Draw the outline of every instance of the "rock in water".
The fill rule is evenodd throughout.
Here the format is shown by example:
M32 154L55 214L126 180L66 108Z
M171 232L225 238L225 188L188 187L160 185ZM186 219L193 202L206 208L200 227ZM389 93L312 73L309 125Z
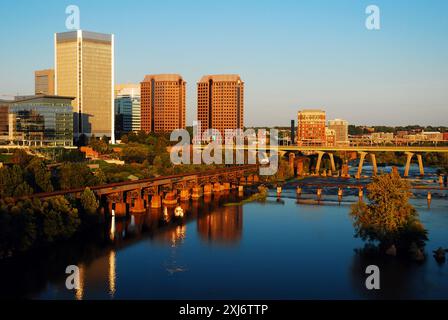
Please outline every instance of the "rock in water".
M386 253L386 255L392 256L396 256L397 254L397 250L395 245L390 246L388 249L387 249L385 253Z
M422 261L426 258L425 257L422 251L416 244L417 243L412 243L409 249L409 253L410 253L413 260L418 261Z
M446 259L445 252L445 250L441 247L434 251L434 257L438 263L444 263Z

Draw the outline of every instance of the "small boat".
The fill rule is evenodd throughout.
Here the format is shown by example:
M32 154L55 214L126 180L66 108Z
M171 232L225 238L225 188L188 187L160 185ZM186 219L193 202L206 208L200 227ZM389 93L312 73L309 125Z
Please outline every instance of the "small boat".
M175 209L174 214L175 212L175 217L180 217L181 219L184 215L184 210L179 206L178 205Z

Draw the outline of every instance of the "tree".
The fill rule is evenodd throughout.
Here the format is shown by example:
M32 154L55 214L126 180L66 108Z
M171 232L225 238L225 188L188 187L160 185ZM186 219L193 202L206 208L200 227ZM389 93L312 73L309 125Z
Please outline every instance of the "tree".
M51 181L51 172L47 168L42 160L38 158L34 158L30 162L26 168L26 179L28 183L33 187L36 192L49 192L53 191L53 187Z
M427 233L423 226L419 220L417 210L408 202L411 196L409 183L398 175L393 173L376 177L372 183L367 186L369 204L360 202L352 206L351 215L355 228L356 236L371 242L378 241L381 247L387 248L392 245L408 249L413 242L422 247L427 239Z
M59 179L60 189L63 190L78 188L95 185L97 184L97 179L86 165L82 163L65 163L60 167L59 172Z
M99 202L98 202L94 193L91 189L87 187L83 192L80 199L82 208L85 213L90 215L94 215L96 213L99 206Z
M16 149L14 152L11 160L12 162L13 163L22 167L25 167L29 162L32 158L25 150L21 149Z

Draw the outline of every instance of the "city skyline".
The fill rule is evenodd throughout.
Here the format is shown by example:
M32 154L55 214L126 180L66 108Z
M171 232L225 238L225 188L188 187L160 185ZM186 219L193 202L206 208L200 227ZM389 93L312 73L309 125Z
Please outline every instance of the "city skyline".
M70 4L78 5L81 12L81 29L116 34L115 83L139 83L145 74L180 73L187 83L186 125L191 125L196 115L197 95L194 84L205 74L239 74L246 82L245 126L265 126L288 125L298 109L326 109L329 118L343 117L355 125L446 125L448 86L447 46L441 39L448 24L443 14L448 4L439 1L429 8L421 4L410 7L403 0L392 3L376 1L382 12L382 29L371 32L364 27L366 1L347 4L322 1L316 4L306 1L298 3L283 2L279 4L269 1L253 7L250 2L243 4L211 4L200 1L188 4L172 1L172 6L147 2L139 6L119 6L100 1L91 4L85 1L65 2L40 7L35 3L19 2L0 4L4 12L21 11L24 16L21 24L7 15L0 24L8 27L0 30L5 47L15 48L15 54L10 50L0 52L0 67L9 77L0 76L0 95L30 94L34 91L33 74L35 70L53 68L53 54L52 35L56 32L64 32L65 8ZM134 15L135 19L123 26L116 24L117 16L122 14ZM202 24L215 21L211 30L203 31ZM156 27L159 33L151 33L150 41L144 31ZM15 37L9 37L6 33L9 27L15 30ZM225 23L230 15L236 21L231 25ZM177 35L178 25L184 23L182 33ZM24 47L33 46L32 57ZM50 17L44 21L38 18L44 14ZM39 28L31 28L36 21L40 23ZM191 20L180 19L184 14L189 16ZM165 26L164 21L175 21ZM281 12L285 19L278 19ZM20 10L26 4L26 10Z

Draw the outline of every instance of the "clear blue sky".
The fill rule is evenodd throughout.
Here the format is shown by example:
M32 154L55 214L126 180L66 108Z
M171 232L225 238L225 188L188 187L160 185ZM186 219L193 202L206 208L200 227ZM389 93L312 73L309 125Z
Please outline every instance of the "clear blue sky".
M196 117L196 83L203 74L239 73L245 82L245 125L289 125L290 119L295 119L297 111L304 108L324 108L329 118L344 118L355 124L373 124L398 125L405 124L448 125L448 0L297 0L293 1L233 0L220 1L200 0L128 0L124 1L110 0L66 1L62 0L0 0L0 94L33 93L33 70L53 67L53 33L65 31L65 7L70 4L79 5L81 12L81 29L116 34L116 83L140 82L147 73L181 73L187 82L187 125ZM381 31L370 31L365 28L365 7L371 3L381 8Z

